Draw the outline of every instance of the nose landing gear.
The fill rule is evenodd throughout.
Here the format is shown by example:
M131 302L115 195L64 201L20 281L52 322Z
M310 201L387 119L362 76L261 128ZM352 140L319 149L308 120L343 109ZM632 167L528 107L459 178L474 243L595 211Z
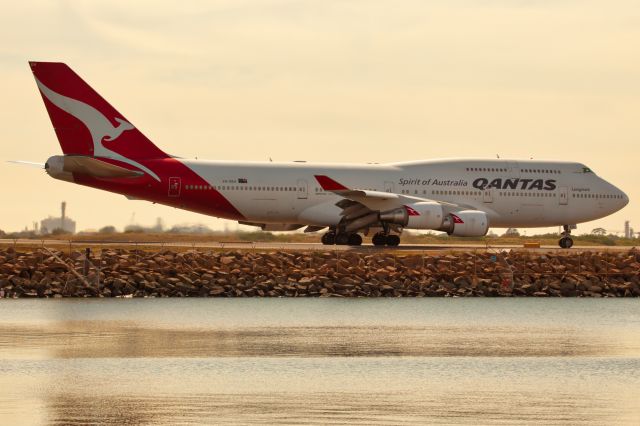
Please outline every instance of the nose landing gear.
M562 237L559 241L559 246L564 249L568 249L572 247L573 245L573 241L571 237L570 238L571 230L569 225L563 225L563 232L561 233Z

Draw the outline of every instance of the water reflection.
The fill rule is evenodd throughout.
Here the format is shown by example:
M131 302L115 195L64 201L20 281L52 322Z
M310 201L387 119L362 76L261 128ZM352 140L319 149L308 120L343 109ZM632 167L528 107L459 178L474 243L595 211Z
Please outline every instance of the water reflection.
M106 365L109 374L112 367L119 368L131 381L119 384L98 373L74 379L66 374L58 378L72 389L57 389L43 396L50 422L59 424L80 423L155 424L195 423L270 424L339 423L343 424L454 423L506 424L525 423L636 424L640 417L637 402L638 379L630 376L640 368L637 361L619 360L611 364L606 360L586 359L574 366L556 359L508 359L496 360L479 358L470 366L466 360L414 359L410 361L374 359L347 359L340 362L326 358L309 359L285 358L269 360L251 358L240 360L170 360L168 364L152 363L144 367L141 360L128 367L115 363ZM106 380L103 388L92 388L87 384L100 382L99 378ZM71 368L84 369L96 364L90 362Z
M575 330L569 327L544 328L528 327L440 327L435 329L412 327L311 327L243 328L203 330L152 328L139 324L98 321L82 322L65 321L46 326L0 325L0 355L7 357L21 356L64 358L195 357L260 356L491 356L499 357L516 356L565 356L638 355L640 344L635 335L616 332L601 335Z
M111 397L100 400L89 397L64 395L52 398L48 403L51 424L175 424L178 412L180 424L354 424L358 425L433 424L487 424L491 423L512 424L545 424L562 422L566 424L605 424L616 420L632 422L634 417L617 416L612 417L606 400L585 399L583 395L572 394L543 396L534 392L521 393L514 401L513 395L502 392L434 395L390 394L369 394L366 399L360 394L344 393L293 395L274 392L269 394L209 395L181 396L178 405L176 399L168 396L158 397L129 396L125 397ZM567 414L558 415L559 411Z
M330 302L323 303L267 301L261 304L238 301L204 304L199 301L157 301L131 304L74 302L60 304L0 303L0 423L101 424L175 424L218 423L245 424L449 424L453 423L508 424L553 423L586 424L640 424L640 315L636 301L619 304L529 304L496 302L452 304L448 301L402 302L391 300L381 304Z

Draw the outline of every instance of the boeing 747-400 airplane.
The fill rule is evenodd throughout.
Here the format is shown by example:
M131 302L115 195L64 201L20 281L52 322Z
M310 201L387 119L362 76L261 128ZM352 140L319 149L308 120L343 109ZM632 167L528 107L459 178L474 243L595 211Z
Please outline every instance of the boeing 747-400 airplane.
M600 177L585 165L577 162L486 159L450 159L381 164L342 164L212 161L180 158L167 154L158 148L64 63L30 62L31 68L64 154L49 158L44 167L51 177L148 201L256 226L264 230L285 231L300 229L311 232L327 229L321 239L324 244L361 245L363 235L371 235L374 246L397 246L403 229L436 230L459 236L484 236L490 227L535 227L564 226L560 247L569 248L574 244L569 234L576 224L597 219L612 214L627 205L628 197L619 189Z

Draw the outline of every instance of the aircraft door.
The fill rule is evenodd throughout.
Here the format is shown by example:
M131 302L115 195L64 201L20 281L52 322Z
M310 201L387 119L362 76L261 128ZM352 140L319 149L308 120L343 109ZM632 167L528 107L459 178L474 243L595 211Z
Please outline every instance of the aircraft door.
M493 199L492 194L492 189L484 189L483 192L483 202L488 203L492 203Z
M306 180L304 179L298 179L297 182L297 198L300 199L307 199L308 197L308 185Z
M568 191L567 187L559 187L559 204L562 205L567 205L568 203Z
M175 198L180 196L181 190L181 178L179 177L170 177L169 180L168 196L170 197L174 197Z
M519 170L519 163L516 161L509 160L507 163L509 173L515 176L519 176L520 175Z
M385 181L384 184L384 191L390 193L394 193L394 183L391 181Z

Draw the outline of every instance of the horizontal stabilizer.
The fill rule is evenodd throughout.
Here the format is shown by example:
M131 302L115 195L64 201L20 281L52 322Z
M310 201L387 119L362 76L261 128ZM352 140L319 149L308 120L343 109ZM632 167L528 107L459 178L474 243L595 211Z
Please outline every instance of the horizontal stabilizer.
M85 175L97 178L135 178L144 176L144 172L136 170L132 170L112 164L94 157L69 155L67 156L55 156L50 158L45 165L47 172L53 176L56 174L65 173Z

